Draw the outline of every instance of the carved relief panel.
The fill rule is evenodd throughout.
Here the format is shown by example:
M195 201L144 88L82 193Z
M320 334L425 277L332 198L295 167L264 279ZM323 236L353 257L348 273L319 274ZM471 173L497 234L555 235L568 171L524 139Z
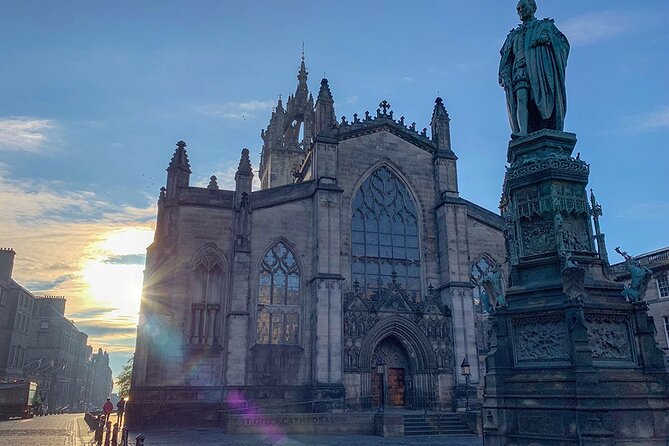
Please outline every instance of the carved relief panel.
M511 322L512 327L514 350L514 360L517 365L542 365L548 362L552 363L559 362L569 363L570 354L568 329L564 318L560 315L546 315L536 317L516 319Z

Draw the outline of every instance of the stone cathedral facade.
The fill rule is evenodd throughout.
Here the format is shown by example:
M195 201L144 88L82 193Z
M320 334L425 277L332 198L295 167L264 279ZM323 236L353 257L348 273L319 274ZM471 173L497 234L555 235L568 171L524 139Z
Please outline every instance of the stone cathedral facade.
M354 114L351 121L336 118L333 98L327 80L322 80L316 99L308 92L306 67L302 59L296 92L277 104L267 128L261 132L263 143L259 173L261 190L252 191L253 172L248 151L244 148L235 178L235 190L220 190L214 177L207 188L191 186L186 144L180 141L169 164L166 187L161 189L154 243L148 249L131 393L131 419L144 423L169 423L193 418L215 420L232 402L251 402L268 410L300 412L346 406L352 410L378 406L420 408L426 404L454 408L465 384L459 366L465 356L472 365L471 386L482 385L477 334L481 300L486 300L477 278L506 259L501 217L460 197L457 176L457 157L451 146L449 116L440 97L435 102L429 128L417 132L415 124L396 117L385 100L374 113Z

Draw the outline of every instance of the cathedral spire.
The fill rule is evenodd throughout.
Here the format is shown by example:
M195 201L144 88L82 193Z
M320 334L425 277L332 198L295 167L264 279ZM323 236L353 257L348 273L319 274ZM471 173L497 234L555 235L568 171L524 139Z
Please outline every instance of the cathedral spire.
M451 151L450 126L450 118L448 113L446 110L441 97L437 97L436 99L431 121L431 125L432 139L437 143L439 150Z
M307 83L306 85L308 73L306 69L305 61L304 46L304 42L302 46L301 62L300 69L297 77L298 81L298 91L299 91L301 87L307 88Z

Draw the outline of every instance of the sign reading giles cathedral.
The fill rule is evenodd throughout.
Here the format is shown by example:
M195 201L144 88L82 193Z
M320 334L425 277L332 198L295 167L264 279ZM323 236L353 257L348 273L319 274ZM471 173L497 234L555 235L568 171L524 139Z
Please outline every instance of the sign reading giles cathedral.
M464 380L458 367L465 358L472 364L471 386L483 385L480 355L481 301L488 306L483 278L498 274L506 256L502 217L460 197L457 178L457 157L451 146L449 116L440 97L436 99L428 132L397 116L385 100L374 113L354 114L351 120L335 118L334 100L327 79L322 80L315 102L307 87L307 73L303 57L296 92L283 104L280 98L267 128L260 133L264 142L259 169L261 190L251 191L253 173L248 150L244 149L235 177L235 191L220 190L214 176L207 188L189 185L191 171L184 141L179 142L167 170L167 184L160 192L155 240L148 250L131 393L131 422L151 424L214 420L229 407L232 398L266 406L292 404L291 412L327 410L335 403L353 410L379 406L421 408L427 405L451 409L464 397Z

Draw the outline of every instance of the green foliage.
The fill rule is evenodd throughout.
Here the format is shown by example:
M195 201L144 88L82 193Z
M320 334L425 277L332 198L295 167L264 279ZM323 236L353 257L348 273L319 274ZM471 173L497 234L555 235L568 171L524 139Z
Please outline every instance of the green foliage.
M126 365L124 365L122 371L118 374L116 378L117 394L121 397L128 398L131 384L133 361L132 356L128 361Z

